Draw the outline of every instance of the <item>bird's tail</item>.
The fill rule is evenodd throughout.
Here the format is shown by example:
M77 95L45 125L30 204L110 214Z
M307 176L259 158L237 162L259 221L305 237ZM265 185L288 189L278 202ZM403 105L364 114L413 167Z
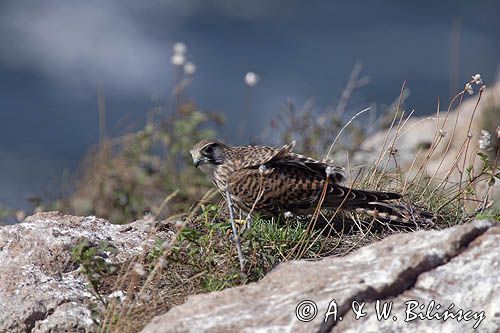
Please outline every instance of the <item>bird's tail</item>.
M353 189L335 184L328 188L323 204L323 207L341 207L347 209L351 209L359 207L375 202L384 202L390 200L400 199L402 195L391 192L384 192Z
M435 215L415 205L399 200L403 196L397 193L352 189L337 185L336 189L327 194L324 207L333 206L339 206L343 209L349 211L353 211L359 214L363 214L382 221L407 225L417 225L421 226L434 224L436 219Z

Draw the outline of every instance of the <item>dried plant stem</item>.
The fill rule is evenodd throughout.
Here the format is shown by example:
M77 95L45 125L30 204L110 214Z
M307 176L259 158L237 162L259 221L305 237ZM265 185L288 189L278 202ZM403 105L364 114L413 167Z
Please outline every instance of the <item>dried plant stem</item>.
M290 257L295 254L296 250L299 250L299 255L295 258L302 258L304 254L307 250L303 245L305 241L309 236L311 231L313 232L318 218L320 214L321 207L326 197L326 194L329 181L329 177L327 174L325 183L323 187L318 205L315 210L307 227L301 238L297 244L292 250L289 256Z
M404 89L406 84L406 80L405 80L402 85L399 96L396 111L394 114L394 116L390 126L387 131L387 133L385 137L384 142L381 148L379 156L375 162L373 167L373 171L368 181L369 184L371 184L376 173L379 165L382 159L385 154L385 149L389 136L390 133L394 125L398 115L400 108L402 102Z
M480 88L478 97L471 116L468 126L467 133L466 146L464 156L464 160L462 168L462 170L465 170L465 168L467 160L469 147L472 136L471 129L473 120L475 115L483 93L483 89L481 89ZM463 176L463 172L460 172L460 176L459 185L460 187L462 182Z
M124 284L129 281L128 294L132 295L134 289L138 284L139 280L136 274L132 274L132 276L129 280L132 270L132 268L135 262L139 261L139 255L132 259L125 268L120 271L125 272L117 282L115 286L114 290L120 290L124 289ZM160 269L160 259L148 275L146 280L143 284L141 288L137 293L137 298L140 299L144 294L146 290L150 285ZM208 201L216 192L216 189L211 189L206 193L193 209L186 220L189 221L193 219L198 210L204 202ZM169 255L171 250L176 242L183 227L173 235L169 243L161 257L162 260ZM119 316L121 318L127 318L130 314L133 308L127 306L132 300L128 297L125 304L121 306L121 310ZM110 316L114 313L108 311L101 325L100 331L110 330L111 327L106 328L105 324L109 322L111 326ZM149 236L153 234L153 229L152 227L145 241L149 239ZM144 252L142 258L145 254Z
M353 116L341 129L338 133L331 145L328 151L325 159L328 160L332 150L336 142L342 133L352 122L352 121L360 115L370 110L371 108L371 106L360 111Z
M326 225L316 237L308 248L307 250L309 250L315 243L315 242L319 240L321 234L322 235L325 231L328 226L329 228L328 233L325 238L329 238L333 229L331 225L334 219L340 211L347 199L351 191L350 187L349 190L345 196L343 200L336 209L333 215L331 216ZM320 254L324 247L324 242L320 248L318 252ZM354 179L353 185L357 180L357 176L355 180Z
M155 220L156 220L160 217L164 207L165 207L165 205L177 196L179 192L178 188L177 190L176 190L166 197L158 209L155 215Z
M429 180L426 185L422 192L420 199L422 198L427 189L432 183L437 175L444 161L452 143L453 138L455 133L459 117L464 94L465 94L465 89L463 91L456 95L449 104L447 113L443 124L440 130L443 130L448 116L451 111L452 106L455 100L460 97L459 103L457 109L457 114L455 120L455 122L451 136L449 140L446 148L443 154L439 164L434 173Z
M362 62L357 61L354 66L350 75L346 86L343 91L340 99L335 110L336 114L342 114L346 110L347 104L353 92L357 87L358 79L363 66Z
M400 119L397 126L395 135L390 144L390 145L389 149L383 151L383 153L381 157L382 159L385 157L385 153L390 150L390 153L394 158L397 167L397 162L395 158L395 145L396 142L399 137L399 134L401 130L406 124L414 112L414 110L412 110L401 126L401 122L404 116L404 112L402 112ZM389 160L388 158L386 163L379 179L375 185L375 188L378 188L379 185L388 166L390 159Z

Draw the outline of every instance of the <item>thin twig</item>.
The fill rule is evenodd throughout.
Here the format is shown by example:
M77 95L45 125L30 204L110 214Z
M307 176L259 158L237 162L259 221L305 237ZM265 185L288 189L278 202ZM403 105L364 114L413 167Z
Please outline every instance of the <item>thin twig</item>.
M360 115L370 110L372 108L370 107L369 107L362 110L357 113L344 125L335 138L330 147L328 151L325 159L328 160L331 152L336 142L346 127L351 124L353 120Z

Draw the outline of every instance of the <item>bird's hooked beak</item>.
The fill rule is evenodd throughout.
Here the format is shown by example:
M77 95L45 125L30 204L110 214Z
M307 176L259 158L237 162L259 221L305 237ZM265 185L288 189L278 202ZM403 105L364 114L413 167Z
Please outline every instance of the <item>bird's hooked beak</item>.
M199 153L191 151L191 154L194 166L198 168L201 165L206 164L210 162L208 158L200 155Z

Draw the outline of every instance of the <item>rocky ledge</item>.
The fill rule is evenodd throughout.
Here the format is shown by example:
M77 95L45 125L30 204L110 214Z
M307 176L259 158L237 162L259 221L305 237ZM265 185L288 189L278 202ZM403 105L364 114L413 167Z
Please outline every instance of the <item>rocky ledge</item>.
M163 332L396 332L408 331L431 332L437 331L456 332L470 331L475 327L482 332L497 332L500 326L500 226L483 220L438 231L424 231L394 235L343 257L331 257L316 261L291 261L281 265L259 282L218 292L192 296L186 302L155 318L142 330L146 333ZM91 332L95 330L89 305L97 301L89 291L86 278L71 259L71 250L84 239L93 245L105 240L118 250L106 256L106 261L114 264L125 263L154 245L156 237L170 238L173 231L158 229L152 221L141 220L125 226L112 225L105 220L94 217L65 216L57 213L42 213L27 218L22 224L0 227L0 332ZM377 307L382 310L385 303L387 319L377 320ZM355 311L366 314L356 321ZM449 319L443 320L444 313L448 313Z
M89 291L88 281L73 262L71 256L72 249L85 239L90 244L97 244L102 241L108 241L109 245L117 249L116 253L110 252L105 259L109 264L119 264L127 261L154 244L156 236L160 236L166 239L172 235L167 231L157 232L151 221L142 220L126 225L114 225L105 220L94 217L83 217L67 216L54 212L36 214L26 219L23 223L0 227L0 332L90 332L94 330L90 304L97 301Z
M500 226L486 221L476 221L472 223L438 231L425 231L393 235L379 242L365 247L345 257L333 257L314 262L298 261L284 263L257 283L213 293L191 296L185 304L173 308L167 313L156 317L144 328L143 333L177 332L411 332L469 332L475 327L481 332L498 332L500 325ZM377 302L380 310L392 304L392 309L386 319L377 320ZM354 310L367 314L356 321ZM450 315L444 320L445 311Z

